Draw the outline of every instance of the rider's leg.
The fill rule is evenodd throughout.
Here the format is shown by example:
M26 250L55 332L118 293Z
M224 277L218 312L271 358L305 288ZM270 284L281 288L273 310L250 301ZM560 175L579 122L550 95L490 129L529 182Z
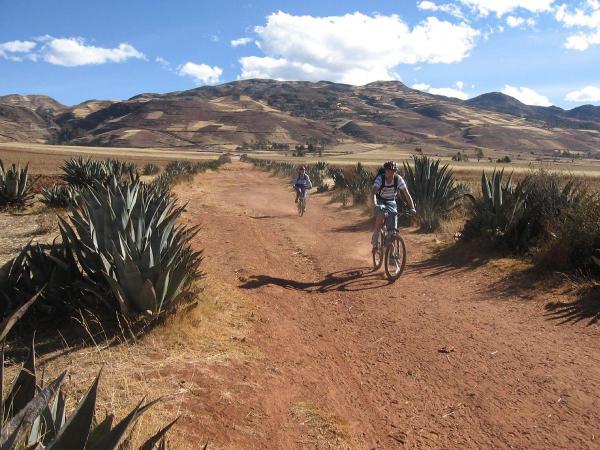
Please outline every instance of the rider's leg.
M371 242L373 247L377 247L377 246L379 242L379 234L384 222L384 216L376 216L375 224L375 228L373 233L372 235Z

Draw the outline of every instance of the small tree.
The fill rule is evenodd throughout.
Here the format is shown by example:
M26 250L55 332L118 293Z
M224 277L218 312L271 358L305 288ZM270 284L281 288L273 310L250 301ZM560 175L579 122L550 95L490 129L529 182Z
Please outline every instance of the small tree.
M478 162L485 157L483 150L481 148L477 148L476 150L476 154L477 160Z

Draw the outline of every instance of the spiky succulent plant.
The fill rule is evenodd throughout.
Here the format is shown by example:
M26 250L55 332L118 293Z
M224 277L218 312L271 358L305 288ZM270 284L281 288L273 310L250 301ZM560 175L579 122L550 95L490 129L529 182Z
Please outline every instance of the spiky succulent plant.
M139 179L120 185L114 176L106 186L99 184L82 190L80 199L71 209L70 223L62 218L60 225L63 240L72 248L82 269L98 287L108 287L122 313L133 315L149 312L155 315L172 307L185 288L198 273L201 254L190 249L190 241L196 233L196 228L187 228L176 223L183 210L172 196L164 196L161 191L143 187Z
M106 184L113 176L119 180L126 175L135 173L135 164L113 159L101 160L79 157L80 158L67 160L62 167L63 172L62 179L72 186L79 187L90 186L96 183Z
M75 203L78 193L77 189L68 185L57 185L55 184L48 188L42 188L41 192L42 196L42 200L41 201L49 207L54 208L65 208Z
M160 399L145 404L141 402L113 428L113 414L107 414L106 418L98 423L95 419L96 402L100 377L100 372L89 389L80 401L70 417L66 417L65 409L66 399L60 388L66 377L66 372L61 373L58 377L45 386L40 386L36 371L35 354L35 346L32 341L28 358L17 376L10 385L6 393L0 388L0 448L4 450L34 449L60 450L64 449L79 450L118 450L138 418ZM0 326L0 387L5 386L4 379L4 340L13 327L40 296L40 291L6 318ZM138 450L151 450L157 448L166 448L165 435L175 423L176 419L143 442Z
M0 159L0 207L7 206L23 206L33 198L32 185L29 179L28 168L28 164L23 168L14 164L6 168Z

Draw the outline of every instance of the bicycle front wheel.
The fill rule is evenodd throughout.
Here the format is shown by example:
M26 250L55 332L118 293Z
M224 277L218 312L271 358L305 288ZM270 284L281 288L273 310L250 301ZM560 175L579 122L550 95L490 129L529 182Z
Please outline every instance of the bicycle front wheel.
M390 243L386 246L384 258L384 263L385 272L389 281L392 282L396 281L401 275L405 267L407 251L406 250L406 244L401 236L398 235L393 237Z
M303 215L305 211L305 205L306 199L302 196L301 196L298 202L298 211L300 216L304 216Z
M373 266L373 270L376 271L382 266L384 253L383 247L384 243L383 232L379 232L378 247L372 252Z

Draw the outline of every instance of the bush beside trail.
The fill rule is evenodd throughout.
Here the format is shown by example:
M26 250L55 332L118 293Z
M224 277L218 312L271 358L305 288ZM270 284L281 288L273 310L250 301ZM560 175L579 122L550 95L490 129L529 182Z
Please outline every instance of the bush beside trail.
M217 160L195 162L175 161L169 164L161 174L148 184L141 181L134 165L113 160L72 159L65 162L63 179L70 183L42 189L42 202L51 207L68 208L69 218L60 218L61 239L57 239L50 245L29 244L0 271L0 284L3 300L0 312L3 316L45 286L42 298L28 316L33 324L53 317L62 318L81 308L118 312L134 319L149 315L156 317L174 310L180 300L187 296L192 282L199 274L201 255L191 250L190 242L196 231L177 224L178 219L183 210L170 190L174 185L207 170L215 170L231 159L223 156Z
M474 200L462 233L463 239L485 238L510 251L534 256L537 262L549 268L563 270L582 270L586 272L598 272L599 267L594 262L600 248L600 197L597 193L589 191L572 177L565 178L542 170L528 175L517 183L512 183L512 175L505 177L503 170L493 171L490 176L483 171L481 182L481 192Z

